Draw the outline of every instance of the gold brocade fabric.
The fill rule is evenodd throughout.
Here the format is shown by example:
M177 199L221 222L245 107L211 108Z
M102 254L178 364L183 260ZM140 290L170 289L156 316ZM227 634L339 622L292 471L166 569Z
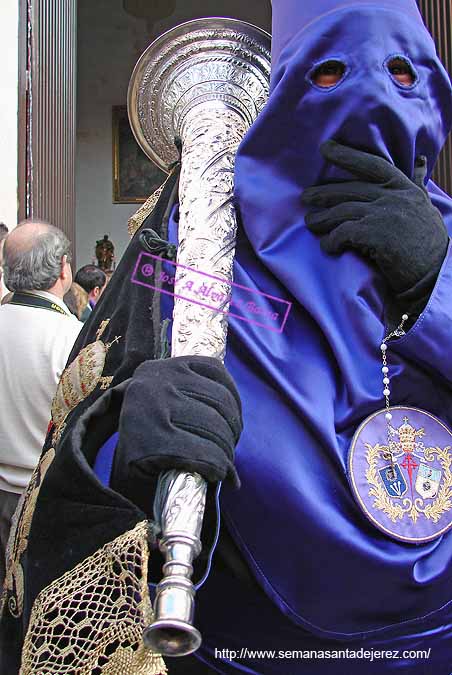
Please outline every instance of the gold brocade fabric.
M148 550L148 523L144 521L128 532L120 536L43 589L35 600L23 648L20 675L163 675L168 672L161 656L145 649L142 640L143 629L152 621L153 615L147 586Z
M0 604L0 617L5 608L5 604L8 597L8 609L12 616L19 618L23 613L24 590L24 574L21 561L22 556L27 549L30 530L36 503L44 477L55 456L55 450L51 447L41 458L32 475L29 485L20 500L14 516L6 553L6 572L3 595Z
M109 343L102 342L100 338L108 326L110 319L102 321L96 335L96 341L89 344L81 350L75 359L63 371L51 408L52 420L55 426L52 439L53 445L57 445L64 429L66 419L69 413L82 401L93 392L97 385L100 385L100 389L108 389L114 376L102 377L108 351L115 344L120 340L121 336L117 336Z
M144 221L151 213L155 207L165 186L171 175L171 173L160 187L159 185L157 189L128 220L128 234L132 237L141 226Z

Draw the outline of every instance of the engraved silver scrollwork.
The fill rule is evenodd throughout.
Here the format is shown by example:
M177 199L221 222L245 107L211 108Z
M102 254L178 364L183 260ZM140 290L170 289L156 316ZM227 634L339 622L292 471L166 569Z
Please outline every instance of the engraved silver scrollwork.
M173 140L181 133L180 125L195 103L215 99L224 101L233 108L238 108L250 125L262 109L267 99L270 68L270 36L253 25L227 18L207 18L187 22L172 29L157 39L143 54L136 65L130 81L128 96L129 118L134 135L145 153L163 170L168 170L169 166L178 159L178 152Z
M264 106L268 96L270 68L270 35L250 24L226 18L210 18L187 22L164 34L146 50L136 65L129 87L128 99L129 119L137 141L145 152L157 165L166 170L180 157L174 140L179 138L182 148L179 193L179 241L175 287L175 295L183 294L186 287L199 289L199 304L175 297L172 338L172 356L195 354L224 358L236 232L236 218L233 204L234 164L237 148L246 132ZM193 626L194 590L191 582L192 562L201 549L200 535L207 487L200 475L170 471L160 477L155 512L162 529L161 548L165 555L164 576L157 589L155 604L155 622L144 632L144 641L151 648L168 655L183 655L197 650L202 638ZM223 299L218 305L212 301L212 294Z
M198 299L214 309L176 298L174 308L173 355L202 354L223 359L226 345L227 319L228 299L219 306L212 299L212 293L220 293L227 298L230 294L236 231L236 221L233 203L233 182L234 160L238 146L248 127L241 115L218 101L199 104L186 116L183 127L183 148L180 184L179 244L178 261L188 268L178 266L175 286L176 294L187 295L184 288L191 280L193 287L199 289ZM210 291L207 297L202 293L203 285ZM201 276L190 270L197 270L208 276ZM215 281L212 277L220 278L225 281Z
M166 472L159 484L154 505L154 511L156 523L165 527L167 532L189 531L198 540L201 532L205 502L204 480L197 474L191 474L172 470Z

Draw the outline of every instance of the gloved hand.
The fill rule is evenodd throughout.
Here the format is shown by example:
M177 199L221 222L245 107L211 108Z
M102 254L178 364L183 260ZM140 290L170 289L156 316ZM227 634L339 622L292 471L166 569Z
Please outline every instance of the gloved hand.
M426 172L426 161L424 157L418 158L413 181L406 177L401 171L384 159L329 140L320 147L322 155L331 163L343 168L356 176L357 180L326 184L309 188L302 195L303 203L323 209L306 215L305 221L310 230L321 237L321 248L329 254L339 254L348 249L352 249L374 261L395 294L395 300L408 308L412 305L426 304L437 278L448 247L448 234L440 213L432 204L424 184Z
M200 473L208 481L215 482L230 477L235 485L239 485L239 480L233 463L234 451L242 430L241 403L237 389L231 377L218 359L200 356L186 356L144 362L136 370L125 393L119 420L119 440L114 463L111 486L137 503L138 493L147 492L149 501L151 477L156 477L161 470L174 469ZM138 503L145 499L144 495L138 498Z

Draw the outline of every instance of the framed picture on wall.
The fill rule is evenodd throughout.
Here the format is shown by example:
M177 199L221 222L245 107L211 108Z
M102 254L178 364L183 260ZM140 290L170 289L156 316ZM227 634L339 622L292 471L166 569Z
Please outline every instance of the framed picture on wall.
M113 203L143 203L164 181L167 175L157 167L143 152L137 143L130 128L126 105L112 107L113 153Z

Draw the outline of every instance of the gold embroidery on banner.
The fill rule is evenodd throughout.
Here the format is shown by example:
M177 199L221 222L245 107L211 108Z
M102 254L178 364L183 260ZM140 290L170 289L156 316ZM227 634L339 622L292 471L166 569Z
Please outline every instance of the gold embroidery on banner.
M93 392L97 385L101 384L101 389L107 389L114 376L102 377L108 350L119 341L121 336L116 336L110 343L104 343L100 339L108 325L110 318L102 321L96 334L97 340L83 348L78 355L64 371L61 377L52 405L52 421L55 425L52 440L55 446L58 442L64 429L65 421L69 413L82 401Z
M113 376L109 376L105 377L101 377L99 381L100 387L101 390L105 390L108 389L113 379L114 379Z
M4 603L9 595L8 605L9 611L15 618L19 618L23 611L24 587L24 575L21 563L21 558L28 545L28 538L38 495L44 477L55 456L54 448L50 448L42 457L33 473L29 484L17 508L9 540L6 558L6 573L4 587Z
M162 185L158 187L134 214L128 219L128 234L132 237L141 226L146 218L152 213L169 178L170 178L170 174Z
M430 447L425 449L424 457L427 462L433 462L436 454L442 466L443 473L441 484L436 499L424 506L424 499L420 498L411 499L406 497L400 502L394 502L387 493L379 476L377 463L379 458L388 455L388 446L364 444L367 450L366 457L369 468L366 471L366 478L370 485L369 496L375 496L374 507L384 512L394 523L398 520L402 520L407 515L415 524L421 515L434 522L438 522L442 515L452 509L452 477L451 466L452 462L451 445L443 449Z
M96 333L96 340L100 340L108 325L110 321L110 319L106 319L102 321L101 321L100 325Z
M152 622L153 614L147 584L147 573L149 556L148 541L148 523L144 521L99 550L41 591L33 606L28 629L23 646L20 675L127 675L163 675L168 672L161 656L144 648L142 640L143 629Z

